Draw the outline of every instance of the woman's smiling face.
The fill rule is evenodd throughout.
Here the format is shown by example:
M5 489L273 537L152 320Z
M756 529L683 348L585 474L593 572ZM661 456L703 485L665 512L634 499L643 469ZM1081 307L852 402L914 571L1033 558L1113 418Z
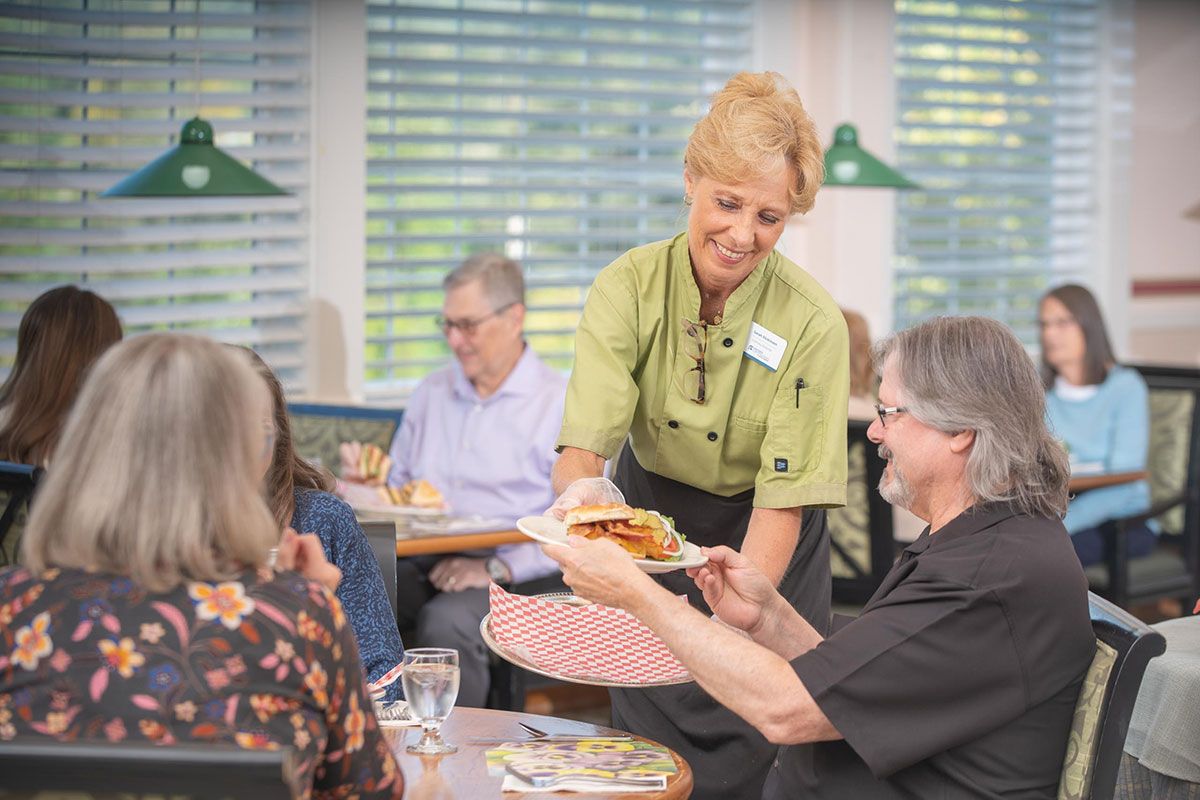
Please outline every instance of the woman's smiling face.
M687 194L693 198L688 223L688 244L692 267L699 286L705 292L732 292L773 249L784 229L791 210L790 188L795 180L793 169L782 166L782 160L780 169L766 176L733 184L725 184L703 176L692 176L686 169L684 176Z

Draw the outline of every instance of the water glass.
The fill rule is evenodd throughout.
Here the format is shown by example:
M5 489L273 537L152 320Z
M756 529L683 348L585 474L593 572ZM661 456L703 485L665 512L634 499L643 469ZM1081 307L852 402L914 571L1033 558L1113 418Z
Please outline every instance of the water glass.
M456 752L458 748L443 741L439 734L440 725L450 713L456 700L460 682L459 655L456 650L444 648L417 648L404 651L402 682L410 713L422 723L423 735L419 743L406 748L408 753L437 755Z

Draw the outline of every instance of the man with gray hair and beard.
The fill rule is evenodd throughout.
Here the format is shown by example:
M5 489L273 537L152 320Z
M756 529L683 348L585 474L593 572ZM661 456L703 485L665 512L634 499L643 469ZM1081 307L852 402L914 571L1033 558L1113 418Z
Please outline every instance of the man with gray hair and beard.
M878 343L873 354L882 371L878 417L868 432L888 464L879 489L888 502L903 505L930 524L902 555L857 619L836 618L827 638L793 610L749 560L724 546L708 550L709 564L689 571L722 624L680 607L612 542L571 539L571 546L545 546L578 595L631 611L662 638L705 690L782 746L763 792L768 798L1055 797L1076 699L1096 648L1087 606L1087 584L1061 520L1067 505L1068 458L1044 426L1044 395L1038 372L1015 335L993 319L936 318Z

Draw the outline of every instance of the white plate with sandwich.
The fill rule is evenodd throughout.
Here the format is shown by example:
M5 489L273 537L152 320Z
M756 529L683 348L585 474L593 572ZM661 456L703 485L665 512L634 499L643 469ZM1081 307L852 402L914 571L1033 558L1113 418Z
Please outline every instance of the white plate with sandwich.
M630 553L638 567L648 573L654 574L701 566L708 560L696 545L686 541L683 535L674 530L671 520L655 511L635 508L622 503L610 503L578 507L569 510L563 521L543 516L528 516L517 520L517 527L526 536L546 544L567 544L568 535L580 535L586 538L606 538L616 542Z
M448 513L447 505L442 494L424 479L417 479L400 488L381 486L370 488L357 489L355 498L349 498L356 513L390 518L413 517L441 517Z

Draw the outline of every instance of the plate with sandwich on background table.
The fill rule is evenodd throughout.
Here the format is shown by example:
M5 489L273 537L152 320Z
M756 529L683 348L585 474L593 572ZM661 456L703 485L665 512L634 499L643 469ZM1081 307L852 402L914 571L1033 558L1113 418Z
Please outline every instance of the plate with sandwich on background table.
M356 512L363 512L386 517L440 517L449 514L449 509L442 494L434 487L422 478L410 482L403 487L397 488L387 486L363 487L366 493L356 492L355 497L346 497Z
M568 510L562 521L550 517L538 516L523 517L517 521L518 530L531 538L546 544L567 544L568 535L579 535L589 539L606 538L615 542L631 554L639 568L648 573L654 574L701 566L708 561L697 546L686 541L686 536L674 530L672 521L655 511L631 507L621 502L595 505L581 506Z

